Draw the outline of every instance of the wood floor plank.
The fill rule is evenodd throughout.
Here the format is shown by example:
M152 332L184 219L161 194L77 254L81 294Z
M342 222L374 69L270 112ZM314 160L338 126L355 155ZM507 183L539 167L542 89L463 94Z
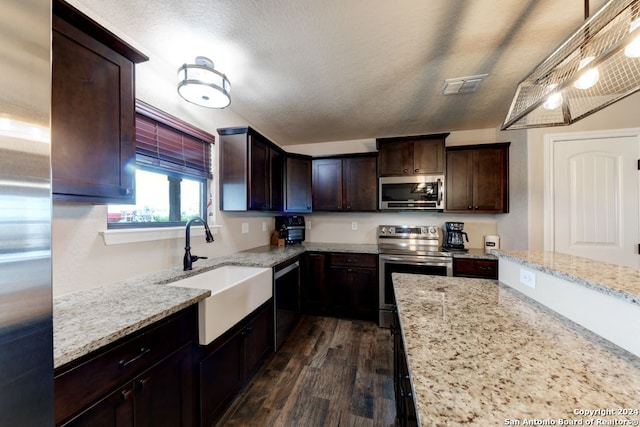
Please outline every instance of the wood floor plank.
M318 427L367 426L393 426L395 422L395 409L392 372L392 345L388 330L379 328L371 322L312 316L304 316L280 350L270 358L224 414L217 426L257 426L261 427L290 426Z

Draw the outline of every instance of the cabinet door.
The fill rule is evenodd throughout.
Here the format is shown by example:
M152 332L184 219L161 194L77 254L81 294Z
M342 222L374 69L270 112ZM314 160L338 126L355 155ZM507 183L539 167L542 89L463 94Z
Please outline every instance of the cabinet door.
M398 176L412 174L413 158L413 147L412 143L404 141L386 141L380 145L379 152L379 176Z
M327 281L327 255L320 253L306 253L304 257L303 270L301 281L302 308L304 313L319 315L327 315L329 312L329 285Z
M135 395L135 407L136 427L152 427L165 425L167 426L186 427L194 425L193 374L191 362L191 343L189 343L134 379Z
M311 159L286 156L286 185L285 198L286 202L285 209L286 212L311 212L312 208L312 198L311 193L312 189L311 176L312 178L311 163Z
M376 211L378 206L377 187L377 170L376 172L377 161L376 157L355 157L343 159L343 195L344 199L343 210L348 211Z
M271 351L273 340L271 330L271 326L273 325L272 306L268 305L248 324L244 330L245 338L245 348L246 380L252 377L261 366L265 359Z
M270 210L270 167L270 149L266 142L258 135L250 134L249 165L248 177L249 183L248 209L253 210Z
M418 140L413 142L413 173L418 174L444 174L445 168L445 141L437 139L430 139L428 140Z
M330 269L331 295L331 309L334 314L341 317L354 318L365 320L371 320L375 319L377 308L377 275L375 270L371 269L352 268L332 266Z
M352 308L351 307L352 316L359 319L368 320L375 320L378 307L378 299L377 272L372 269L355 268L348 272L350 278L349 283Z
M494 149L483 149L474 151L473 203L474 211L490 213L497 213L508 212L508 206L505 206L506 200L507 185L506 168L506 149L500 148Z
M134 96L134 63L54 15L52 41L52 81L51 132L52 190L56 200L93 202L98 203L135 203L134 183L135 145Z
M134 385L130 382L124 386L111 393L68 422L61 425L64 427L134 427Z
M268 179L270 199L269 200L269 210L282 212L284 208L284 179L285 157L283 152L270 146L269 153L270 171Z
M312 174L313 188L312 195L314 211L339 211L343 209L342 168L342 159L314 159L312 162Z
M201 425L210 426L214 424L240 390L244 384L244 367L243 348L244 336L240 333L236 333L214 352L203 359L200 363L200 413Z
M458 151L451 151L447 152L446 196L446 211L468 211L473 209L473 152L470 150L462 150Z

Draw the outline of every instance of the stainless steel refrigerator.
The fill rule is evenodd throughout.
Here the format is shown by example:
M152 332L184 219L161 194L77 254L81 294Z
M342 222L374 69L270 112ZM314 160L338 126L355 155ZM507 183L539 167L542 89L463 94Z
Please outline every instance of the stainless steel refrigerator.
M51 0L0 0L0 123L0 426L50 426L54 424L51 254L51 187L50 144L51 42Z

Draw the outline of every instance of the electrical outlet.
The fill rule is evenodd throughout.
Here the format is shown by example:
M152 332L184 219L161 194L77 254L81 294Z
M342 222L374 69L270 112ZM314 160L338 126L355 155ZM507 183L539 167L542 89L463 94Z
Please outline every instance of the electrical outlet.
M535 289L536 283L536 274L533 272L524 269L520 269L520 283L531 288Z
M308 220L305 222L305 226L306 230L311 230L311 222L312 221Z
M249 224L247 223L242 223L242 233L244 234L249 233Z
M354 221L354 222L351 223L351 229L355 231L356 230L358 229L358 223Z
M263 221L262 224L262 230L263 232L267 231L267 223Z

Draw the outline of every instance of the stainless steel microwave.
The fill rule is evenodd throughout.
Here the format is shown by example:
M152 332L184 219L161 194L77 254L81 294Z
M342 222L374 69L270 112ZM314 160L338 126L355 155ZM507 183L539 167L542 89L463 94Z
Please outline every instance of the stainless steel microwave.
M417 175L413 176L391 177L379 177L379 195L380 199L379 210L429 210L442 211L444 208L445 187L444 189L444 175Z

